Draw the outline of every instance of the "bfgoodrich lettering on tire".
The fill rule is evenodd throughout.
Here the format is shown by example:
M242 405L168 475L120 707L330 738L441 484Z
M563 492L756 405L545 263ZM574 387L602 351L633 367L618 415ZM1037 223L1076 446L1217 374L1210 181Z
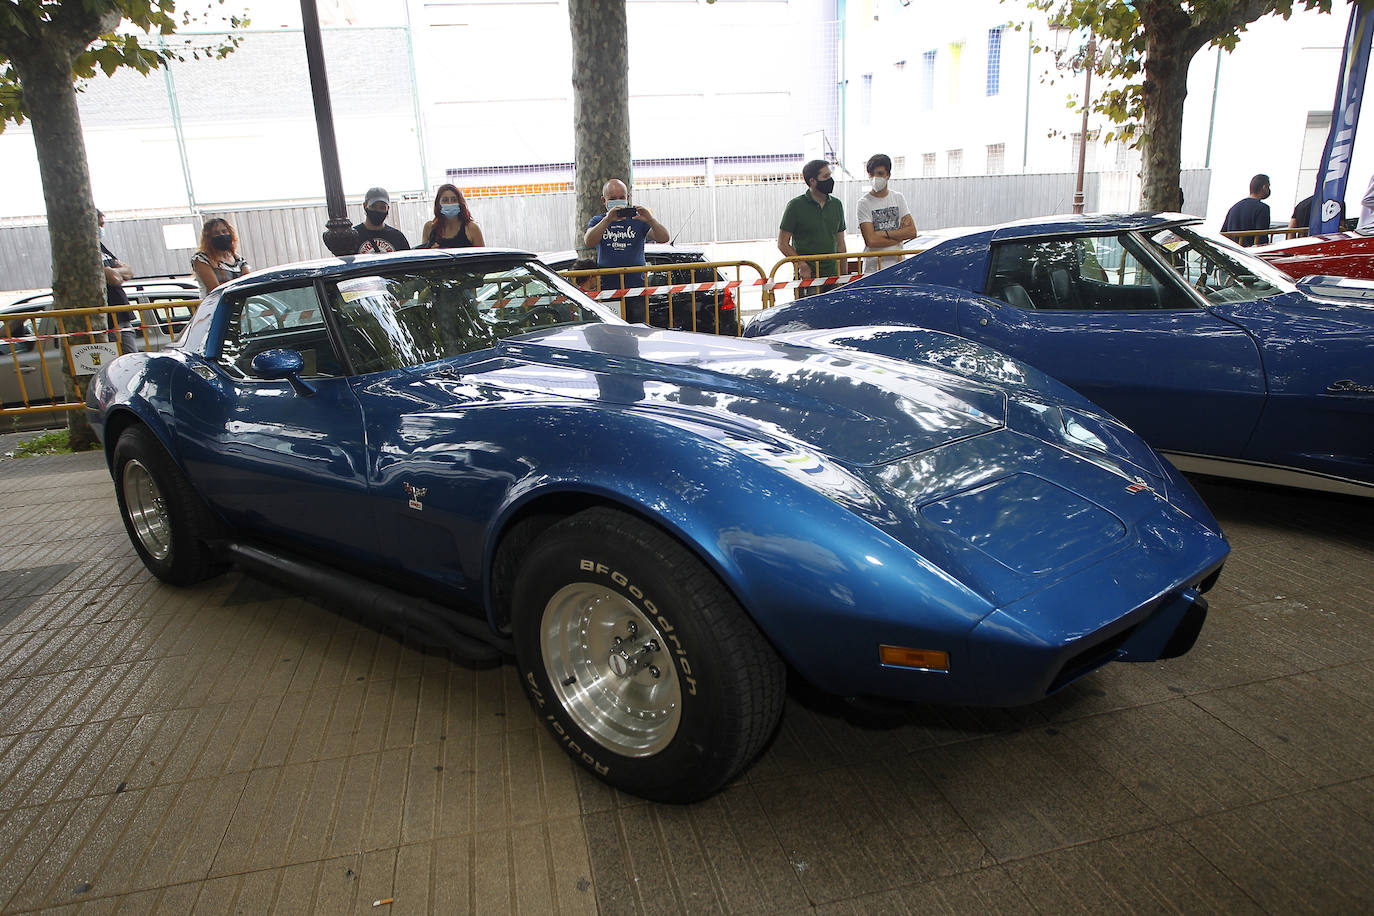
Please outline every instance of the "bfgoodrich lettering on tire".
M689 802L714 793L753 760L775 729L783 706L785 673L779 658L726 588L691 552L661 529L613 508L584 511L549 528L532 544L522 562L512 597L512 622L521 677L540 718L573 759L615 787L656 801Z
M159 578L172 584L187 585L208 577L220 571L207 542L219 531L217 524L164 447L151 432L140 426L132 426L121 435L114 449L113 466L116 494L122 518L134 547L148 569Z

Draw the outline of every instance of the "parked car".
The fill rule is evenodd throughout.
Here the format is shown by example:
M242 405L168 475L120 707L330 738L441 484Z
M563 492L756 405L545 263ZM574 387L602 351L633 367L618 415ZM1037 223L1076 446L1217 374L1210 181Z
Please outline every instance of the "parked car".
M7 318L51 309L53 298L50 290L27 296L0 310L0 404L6 407L49 403L63 396L62 361L64 357L55 317ZM156 310L135 310L130 324L135 333L135 345L140 349L157 349L167 345L189 322L192 312L191 303L200 297L194 279L168 276L134 278L123 285L132 306L159 306ZM88 342L83 336L74 342Z
M121 284L131 304L154 305L164 303L194 301L200 298L199 286L194 276L169 274L135 277ZM13 302L6 310L27 311L48 309L52 307L53 299L52 290L43 290ZM189 319L190 309L184 307L176 311L176 323L184 326L184 322Z
M1288 239L1267 246L1251 249L1251 253L1264 260L1295 280L1312 275L1326 275L1374 281L1374 234L1356 230L1337 233Z
M190 584L235 563L369 611L415 640L440 643L474 663L513 654L537 715L572 758L612 785L656 800L685 801L708 796L741 771L768 741L782 715L785 671L837 695L1000 705L1034 702L1109 661L1168 658L1188 650L1204 621L1205 598L1229 549L1209 512L1181 476L1124 427L1046 376L969 342L917 330L909 363L865 353L880 343L860 335L748 341L632 326L523 253L455 248L323 261L256 272L211 292L176 347L119 357L96 377L87 402L133 547L151 572L169 583Z
M648 324L657 327L739 336L740 328L736 297L731 289L721 289L713 291L663 292L650 294L648 298ZM671 268L675 264L702 263L711 260L703 249L654 244L645 244L645 258L647 265L663 265L667 269L627 275L626 287L657 287L707 283L724 284L728 279L714 268ZM575 251L566 251L541 255L540 260L555 271L569 271L578 257ZM611 300L609 304L619 308L620 300Z
M1195 220L1164 213L1034 219L955 235L897 265L856 281L843 289L766 312L745 329L750 337L790 330L858 325L910 325L958 334L1035 365L1110 411L1185 470L1368 496L1374 495L1374 308L1374 285L1352 280L1311 280L1297 285L1265 261L1200 231Z

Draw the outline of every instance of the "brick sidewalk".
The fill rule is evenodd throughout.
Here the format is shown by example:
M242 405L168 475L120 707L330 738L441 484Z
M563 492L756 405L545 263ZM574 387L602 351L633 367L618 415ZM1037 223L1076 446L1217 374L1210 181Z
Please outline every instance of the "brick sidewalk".
M0 463L0 911L327 913L907 913L1209 911L1269 913L1368 911L1374 893L1374 504L1219 483L1201 487L1235 545L1199 646L1185 658L1153 665L1113 665L1039 705L1013 710L914 708L900 728L869 731L791 699L778 737L754 768L714 800L691 807L661 807L610 791L575 768L535 723L510 666L475 672L415 652L295 595L235 573L187 590L159 585L136 560L118 518L109 477L98 453Z

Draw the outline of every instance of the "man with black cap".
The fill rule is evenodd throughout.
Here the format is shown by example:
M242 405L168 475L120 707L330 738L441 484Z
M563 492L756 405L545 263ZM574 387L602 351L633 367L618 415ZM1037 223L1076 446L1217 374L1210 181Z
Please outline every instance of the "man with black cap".
M380 187L373 187L366 192L364 203L365 221L354 227L359 239L358 254L375 253L408 250L411 246L402 232L385 224L390 208L390 199L387 191Z

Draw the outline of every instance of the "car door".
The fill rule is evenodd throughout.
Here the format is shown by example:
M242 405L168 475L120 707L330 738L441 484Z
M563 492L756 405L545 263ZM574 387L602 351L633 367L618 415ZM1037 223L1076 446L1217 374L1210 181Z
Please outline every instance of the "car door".
M174 380L173 395L178 441L187 472L199 492L235 526L255 534L338 555L370 556L375 548L373 514L367 498L366 455L361 408L328 330L313 283L232 293L218 306L229 311L222 340L208 349L210 366L193 364ZM298 386L287 380L270 380L255 376L251 363L256 355L270 349L296 350L305 362Z
M482 540L487 520L508 483L508 476L488 471L490 454L504 451L492 440L483 413L466 409L485 403L483 392L464 381L456 368L428 371L410 368L465 353L478 360L498 339L492 328L505 323L518 328L521 315L538 315L550 308L550 287L534 275L497 274L488 283L479 267L470 272L448 264L440 268L352 277L325 285L326 299L340 329L347 357L357 373L353 384L363 413L368 452L368 480L374 501L377 563L417 588L438 588L479 597Z
M1267 389L1256 343L1238 326L1211 313L1155 253L1128 233L994 242L986 293L1000 302L965 302L960 309L961 333L1025 361L1063 381L1128 424L1158 449L1210 455L1241 456L1263 408Z
M5 343L0 344L0 402L5 406L15 406L44 401L48 396L44 388L42 357L39 352L39 341L34 319L5 319L0 324ZM60 380L60 363L53 366ZM48 341L47 349L51 349L52 341Z

